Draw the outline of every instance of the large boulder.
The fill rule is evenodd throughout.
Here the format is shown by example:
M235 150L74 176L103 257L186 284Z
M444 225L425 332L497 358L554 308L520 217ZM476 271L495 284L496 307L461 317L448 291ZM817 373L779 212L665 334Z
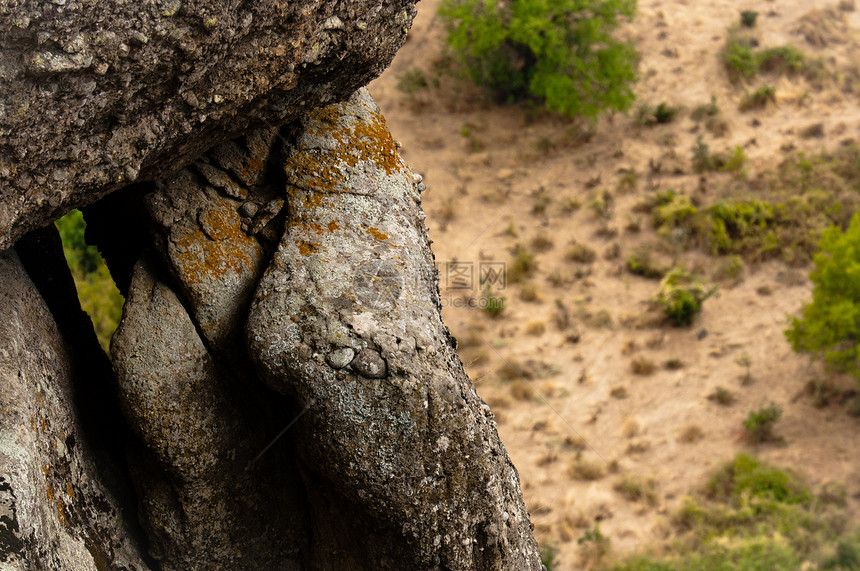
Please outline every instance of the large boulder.
M0 5L0 251L10 246L25 233L130 183L161 177L196 158L207 148L257 127L283 124L311 108L343 98L381 73L403 41L416 11L412 0L370 2L363 0L286 2L282 0L243 2L236 0L167 0L87 2L82 0L14 0Z

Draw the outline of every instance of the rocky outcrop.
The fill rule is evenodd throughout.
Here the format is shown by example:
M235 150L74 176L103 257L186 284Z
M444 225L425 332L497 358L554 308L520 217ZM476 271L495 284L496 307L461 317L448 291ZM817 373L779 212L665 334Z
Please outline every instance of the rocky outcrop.
M76 418L75 384L84 380L73 378L75 369L65 343L45 302L25 271L14 250L0 254L0 366L0 478L0 569L81 570L125 569L130 571L150 569L129 529L134 513L124 509L103 483L109 476L97 469L92 460L96 455Z
M415 10L411 2L203 2L174 0L97 4L66 0L42 5L28 0L0 7L0 247L17 244L0 256L0 356L0 569L274 569L538 570L542 567L516 473L499 438L492 413L467 378L441 314L437 277L420 203L423 185L402 160L379 111L362 85L385 66L402 40ZM70 208L83 205L89 239L98 245L126 302L108 363L79 307L54 229L42 226Z
M159 178L196 158L207 148L258 127L283 124L309 109L345 97L381 72L401 45L415 13L414 2L403 0L376 3L363 0L324 1L152 0L141 2L107 2L19 0L0 4L0 249L7 248L27 231L46 224L72 208L90 204L106 194L135 182Z

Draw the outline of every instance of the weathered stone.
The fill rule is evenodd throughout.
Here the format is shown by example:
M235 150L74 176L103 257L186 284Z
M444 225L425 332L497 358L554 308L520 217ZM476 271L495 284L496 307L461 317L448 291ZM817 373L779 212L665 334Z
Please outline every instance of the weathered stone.
M410 0L375 3L364 0L287 2L272 0L244 3L233 0L194 0L138 3L69 1L49 3L24 0L0 5L0 251L10 246L24 233L133 182L160 178L190 162L211 146L265 125L280 125L321 104L342 99L380 73L403 41L416 9ZM239 181L253 184L248 176Z
M66 347L42 298L23 269L13 250L0 254L0 355L0 478L0 566L4 569L57 569L92 570L115 569L148 570L125 522L133 521L134 515L126 512L102 483L102 476L92 462L93 452L80 429L74 404L73 367Z
M363 552L352 548L349 568L370 569L538 570L542 567L515 472L497 435L493 418L466 376L442 317L437 280L414 176L400 158L382 117L366 91L360 89L348 102L313 111L303 118L293 147L285 149L284 165L289 206L283 238L257 289L247 324L249 351L267 385L295 397L304 411L291 433L305 468L326 494L327 503L314 501L314 489L309 490L316 517L338 518L342 512L359 512L363 528L341 535L325 531L313 558L321 568L346 568L335 554L347 552L365 533ZM325 358L345 346L366 357L360 362L372 363L375 355L388 366L385 381L370 379L351 368L333 369ZM378 378L380 369L367 365L366 371Z
M336 369L341 369L349 365L353 360L355 356L355 352L349 348L340 348L333 351L326 356L326 362L332 367Z
M122 406L130 423L155 459L155 465L138 465L133 474L141 494L142 520L150 535L153 553L163 570L208 569L303 569L302 561L307 555L308 529L303 487L294 468L288 464L266 466L272 473L247 468L266 442L253 434L259 426L259 414L248 394L244 394L210 355L177 295L157 279L146 264L137 264L132 278L122 322L111 344Z
M387 373L387 366L384 360L378 352L372 349L366 348L360 351L351 364L354 370L363 376L370 378L379 379L384 378Z

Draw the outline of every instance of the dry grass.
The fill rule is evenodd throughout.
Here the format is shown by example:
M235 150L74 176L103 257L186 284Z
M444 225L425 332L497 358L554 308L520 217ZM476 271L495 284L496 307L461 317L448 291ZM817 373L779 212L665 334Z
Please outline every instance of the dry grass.
M653 506L657 504L656 481L652 478L647 478L637 475L628 474L619 478L613 486L614 490L627 500L633 502L643 502Z
M540 288L533 282L528 282L523 284L520 293L520 298L524 301L535 303L538 303L544 300Z
M542 321L531 321L525 325L525 330L527 334L535 336L539 336L544 334L546 330L546 324Z
M687 443L694 443L700 440L704 437L704 433L700 426L693 424L688 424L681 432L678 439L680 442Z
M531 400L535 394L533 387L528 382L520 380L510 382L509 389L511 395L514 399L523 401L526 400Z
M577 458L572 461L569 467L568 472L571 477L580 481L595 481L604 477L606 472L604 462L600 461L581 458Z
M634 358L631 362L631 372L637 375L645 376L653 374L656 370L656 366L654 362L646 357L641 355Z

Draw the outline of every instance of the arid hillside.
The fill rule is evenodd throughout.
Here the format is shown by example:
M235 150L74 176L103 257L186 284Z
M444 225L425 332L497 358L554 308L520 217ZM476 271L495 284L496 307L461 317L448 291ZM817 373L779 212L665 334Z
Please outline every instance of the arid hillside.
M425 178L424 204L440 274L446 321L459 342L461 356L483 399L493 407L503 441L519 471L539 541L555 550L552 569L596 568L647 549L657 552L684 533L677 516L687 497L700 495L709 475L743 451L799 474L819 498L836 488L846 530L860 520L860 419L848 414L856 383L791 350L783 332L812 295L808 276L819 230L831 224L845 224L860 200L857 141L860 137L860 15L850 2L812 4L798 0L736 2L640 0L637 17L620 31L641 53L636 103L630 113L604 117L595 125L563 119L526 106L495 106L470 84L453 76L435 0L424 0L407 44L371 90L412 168ZM673 327L651 303L668 268L681 267L715 290L690 327ZM782 59L734 82L721 54L729 40L738 34L756 38L756 50L775 49ZM729 232L725 244L713 232L714 204L772 207L772 216L756 227ZM772 406L782 412L769 439L754 445L741 424L750 414ZM739 28L742 9L758 12L754 28ZM803 65L791 66L793 53L801 54ZM494 312L492 303L503 298L504 310Z

